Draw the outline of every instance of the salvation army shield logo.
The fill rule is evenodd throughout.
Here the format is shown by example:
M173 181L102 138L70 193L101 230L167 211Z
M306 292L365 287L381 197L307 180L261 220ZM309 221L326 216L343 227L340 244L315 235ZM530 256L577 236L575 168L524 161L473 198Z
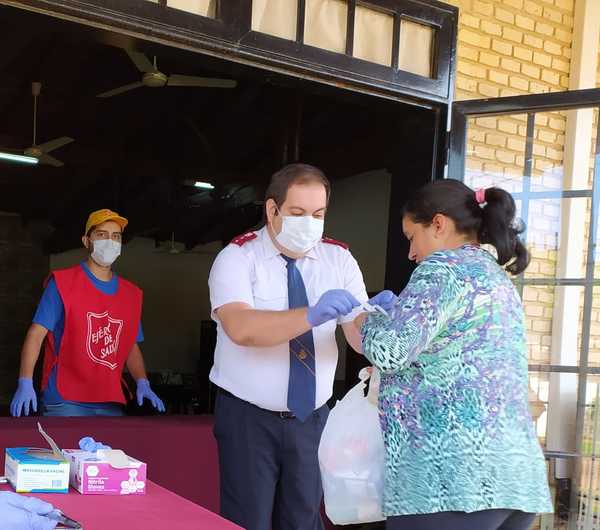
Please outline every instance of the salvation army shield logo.
M108 311L101 314L87 312L87 334L86 347L88 355L93 362L100 364L114 370L118 367L117 359L117 355L119 344L119 340L123 327L123 320L115 319L111 318Z

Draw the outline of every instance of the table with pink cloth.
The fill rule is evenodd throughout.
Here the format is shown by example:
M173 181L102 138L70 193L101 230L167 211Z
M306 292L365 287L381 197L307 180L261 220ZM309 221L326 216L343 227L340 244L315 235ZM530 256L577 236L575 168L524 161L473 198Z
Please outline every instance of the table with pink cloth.
M148 480L146 494L127 496L82 495L72 489L68 494L36 494L32 495L50 503L81 524L84 530L240 530L240 527ZM9 486L0 486L0 490L10 490Z
M61 448L76 448L80 437L90 436L147 463L149 480L168 490L215 513L219 513L219 474L217 446L212 431L214 421L212 415L198 416L99 417L28 417L22 418L0 417L0 476L4 470L4 448L24 446L45 447L45 443L37 429L37 421L52 436ZM330 529L334 526L324 517L325 527ZM107 526L111 530L118 530L113 526ZM144 526L135 526L141 530Z
M38 421L61 448L77 448L79 439L85 436L90 436L147 463L149 480L213 512L219 512L219 480L217 447L212 432L213 416L201 416L98 417L28 417L22 418L0 417L0 476L4 473L4 448L21 446L48 447L36 428Z

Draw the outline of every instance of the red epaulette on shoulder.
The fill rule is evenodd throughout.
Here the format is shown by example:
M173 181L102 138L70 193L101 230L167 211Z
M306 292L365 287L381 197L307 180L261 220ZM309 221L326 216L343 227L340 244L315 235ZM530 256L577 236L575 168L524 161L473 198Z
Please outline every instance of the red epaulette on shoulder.
M240 246L240 247L244 245L244 244L257 238L257 234L253 232L249 232L242 235L240 235L231 240L231 244L234 244Z
M339 246L347 250L349 249L349 245L346 243L327 237L323 237L322 240L323 243L335 245Z

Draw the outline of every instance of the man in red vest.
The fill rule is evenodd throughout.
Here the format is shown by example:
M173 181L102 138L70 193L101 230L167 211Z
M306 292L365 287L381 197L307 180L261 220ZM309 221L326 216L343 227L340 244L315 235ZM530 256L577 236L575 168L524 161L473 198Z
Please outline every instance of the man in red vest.
M11 404L11 414L15 416L28 415L31 410L37 412L37 400L32 381L34 369L44 342L44 364L42 384L42 411L45 416L123 416L122 405L126 403L121 383L125 365L137 384L137 400L140 407L146 397L159 412L165 410L162 402L150 388L139 343L144 340L141 326L142 292L137 286L113 273L112 265L121 252L122 233L129 221L110 210L104 209L90 213L82 241L89 253L87 260L70 268L53 271L47 280L45 290L23 345L18 387Z

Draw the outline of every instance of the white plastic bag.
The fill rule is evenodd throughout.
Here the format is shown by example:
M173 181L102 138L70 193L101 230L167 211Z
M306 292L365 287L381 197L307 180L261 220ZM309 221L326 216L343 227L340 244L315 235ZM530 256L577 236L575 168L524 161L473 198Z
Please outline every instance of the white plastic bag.
M365 368L359 374L360 381L331 411L321 439L318 454L324 492L325 509L328 517L335 524L345 524L366 523L384 520L381 507L382 503L384 467L384 444L379 421L376 394L378 387L378 371L373 367L373 378L368 397L363 396L369 374Z

